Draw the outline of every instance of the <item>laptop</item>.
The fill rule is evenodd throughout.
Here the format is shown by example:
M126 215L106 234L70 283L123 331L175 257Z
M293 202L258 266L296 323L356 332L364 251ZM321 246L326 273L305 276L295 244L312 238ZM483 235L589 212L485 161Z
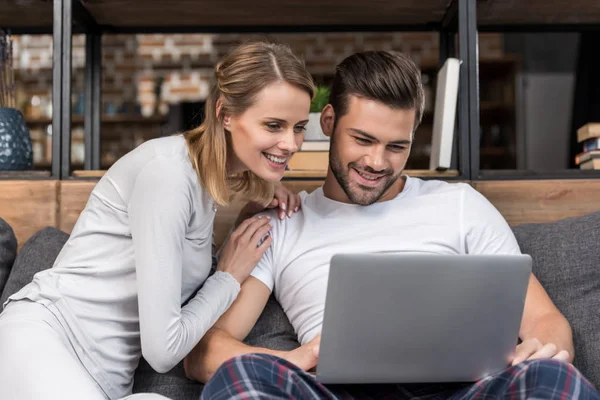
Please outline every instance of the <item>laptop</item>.
M325 384L467 382L474 382L507 367L518 342L518 336L533 259L528 255L441 255L386 253L368 254L338 254L331 259L316 379Z

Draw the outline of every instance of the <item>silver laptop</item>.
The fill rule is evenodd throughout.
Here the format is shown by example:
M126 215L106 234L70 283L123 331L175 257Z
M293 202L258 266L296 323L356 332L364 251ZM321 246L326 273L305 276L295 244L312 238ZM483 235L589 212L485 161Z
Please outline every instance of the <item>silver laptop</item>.
M506 368L518 342L518 335L532 263L530 255L439 255L377 253L373 254L339 254L331 259L318 364L316 371L317 380L326 384L368 383L473 382Z

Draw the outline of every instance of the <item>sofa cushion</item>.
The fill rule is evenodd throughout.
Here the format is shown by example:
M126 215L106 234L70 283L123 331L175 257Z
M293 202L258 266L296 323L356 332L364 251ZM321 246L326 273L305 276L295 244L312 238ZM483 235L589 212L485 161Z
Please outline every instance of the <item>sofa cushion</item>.
M12 271L5 286L0 299L0 304L3 304L9 296L15 293L27 284L31 282L34 275L38 272L52 267L54 262L67 240L69 235L53 227L48 227L43 229L28 239L15 259Z
M254 327L244 341L248 345L267 348L277 350L291 350L299 347L297 336L288 318L282 308L273 295L271 295L262 313Z
M595 385L600 388L600 211L582 217L570 218L551 223L521 225L514 228L514 232L523 252L532 256L534 273L555 304L571 324L574 339L575 355L574 365Z
M8 278L16 256L17 250L17 241L13 230L9 224L0 217L0 294L1 294Z
M186 378L182 361L171 370L165 373L159 373L153 370L145 359L141 357L139 365L135 372L133 389L133 393L156 393L164 396L172 400L195 400L200 399L202 391L204 385Z

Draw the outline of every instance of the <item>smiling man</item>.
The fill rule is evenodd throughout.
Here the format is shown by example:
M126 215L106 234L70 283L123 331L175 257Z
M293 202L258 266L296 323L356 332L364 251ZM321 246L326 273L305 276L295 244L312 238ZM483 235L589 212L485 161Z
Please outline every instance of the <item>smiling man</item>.
M445 254L520 254L519 246L509 226L497 210L481 195L467 184L412 178L403 173L410 151L414 133L422 118L424 97L419 69L403 55L384 52L364 52L347 57L337 68L329 104L322 111L321 123L324 133L331 138L329 170L324 185L310 194L301 193L302 211L284 220L273 218L272 243L250 278L246 280L236 301L184 362L188 376L207 383L202 398L213 399L303 398L394 397L433 396L463 398L501 398L509 394L515 398L600 398L593 388L569 362L573 360L573 346L570 326L553 304L535 277L531 275L520 332L521 344L516 348L513 365L502 372L474 384L428 385L360 385L328 387L319 383L307 372L318 364L318 347L323 316L330 259L334 254L348 252L387 252L391 251ZM302 346L289 352L247 346L241 342L253 328L272 291L294 327Z

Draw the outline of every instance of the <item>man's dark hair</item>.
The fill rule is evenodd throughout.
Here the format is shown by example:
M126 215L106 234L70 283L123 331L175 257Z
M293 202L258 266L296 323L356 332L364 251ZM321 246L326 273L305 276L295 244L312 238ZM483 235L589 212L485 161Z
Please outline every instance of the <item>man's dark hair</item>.
M406 109L415 109L415 120L414 131L421 122L424 105L424 94L421 77L421 72L411 59L402 54L384 51L366 51L351 55L342 61L336 68L336 72L332 86L329 101L335 111L336 121L348 112L349 95L353 95L381 102L393 108Z

